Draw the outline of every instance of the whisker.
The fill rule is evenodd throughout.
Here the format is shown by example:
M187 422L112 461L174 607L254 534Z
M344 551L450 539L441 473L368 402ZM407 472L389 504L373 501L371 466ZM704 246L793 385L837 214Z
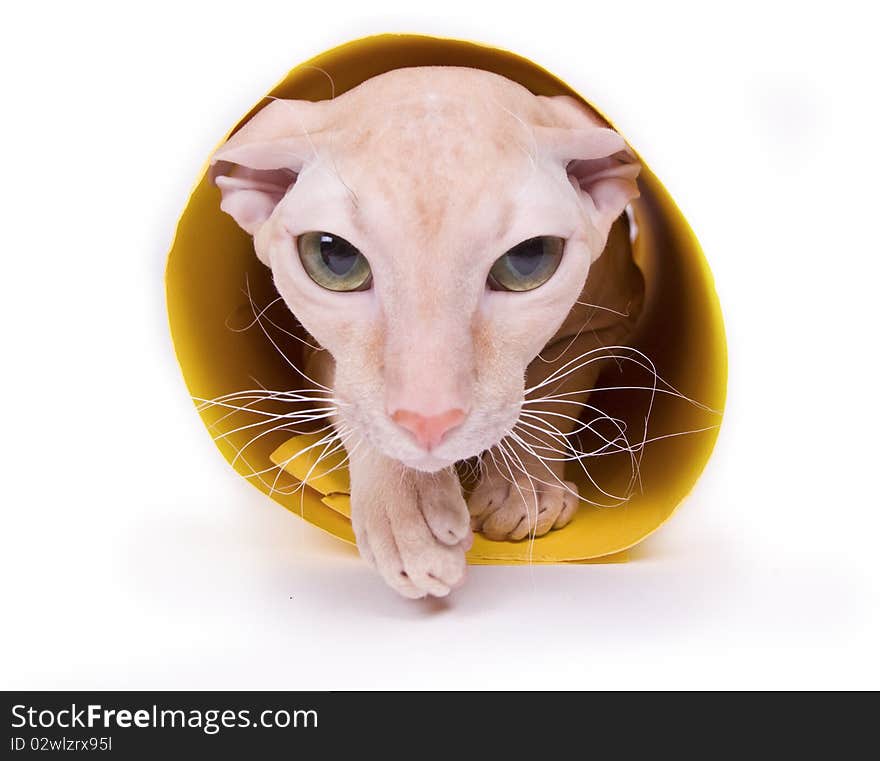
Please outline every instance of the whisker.
M576 449L572 443L566 438L564 434L554 435L547 431L531 424L520 422L512 429L511 433L515 431L528 436L541 444L530 444L534 448L561 456L557 458L546 457L547 460L565 462L572 460L559 449L549 446L545 440L530 431L524 430L523 426L539 430L550 436L576 457L593 457L627 452L629 449L621 446L616 442L623 437L617 436L614 440L610 440L600 435L599 436L605 443L596 449L586 452ZM615 447L613 451L605 452L609 447Z
M593 349L583 353L564 364L541 382L523 391L525 396L551 383L561 379L582 368L594 363L609 359L625 360L649 372L654 380L654 385L650 387L598 387L569 393L582 393L606 390L650 390L655 392L662 392L657 386L658 382L664 386L663 393L670 393L698 407L715 414L721 414L719 411L689 397L663 378L657 371L653 361L643 352L633 347L613 345ZM605 355L591 356L599 352L607 351L612 352L617 350L634 352L635 357L610 353ZM584 362L577 364L586 357L591 357ZM643 358L644 362L638 361Z
M589 394L605 391L650 391L675 397L687 402L709 413L720 415L720 411L715 410L677 391L647 386L600 386L592 388L537 397L523 400L523 404L538 404L546 401L562 403L583 404L575 400L568 400L563 397Z
M286 420L282 425L276 426L266 431L259 433L244 445L236 456L231 462L233 466L238 459L239 455L243 452L255 442L260 439L275 432L284 428L288 424ZM307 451L312 447L310 447L303 451Z
M656 373L652 363L649 358L637 349L630 347L614 345L595 348L585 352L567 362L555 370L542 381L524 391L525 395L559 380L584 367L609 359L624 359L639 364L637 359L627 356L620 356L612 352L619 351L631 351L643 358L648 362L651 370ZM587 356L589 359L584 360Z
M255 423L244 425L214 437L214 441L223 440L234 434L257 427L270 424L274 422L278 422L278 419L274 420L259 421ZM317 430L304 430L293 428L285 428L285 430L289 430L296 433L316 433L325 430L330 427L332 423L327 426L322 427ZM327 419L332 416L320 416L322 417L312 419L306 418L293 421L298 424L315 422L316 420ZM286 421L283 425L287 425Z
M521 459L511 449L509 453L511 457L516 456L521 472L525 475L529 482L534 500L535 514L534 524L532 526L528 505L525 497L519 484L514 477L514 482L522 500L526 513L527 532L529 539L529 545L528 560L530 567L533 563L533 558L534 544L537 534L537 524L539 512L538 503L538 492L535 487L533 478L527 471ZM504 440L499 443L499 450L504 458L507 459L504 453ZM508 470L513 478L512 471L508 465Z
M275 480L270 488L269 493L270 498L276 489L277 483L281 476L286 470L287 465L294 460L325 442L324 448L300 482L301 486L307 485L310 480L315 469L321 462L344 446L344 442L338 430L333 430L331 433L324 437L318 442L306 448L295 453L285 461L277 466L278 470ZM333 445L333 449L327 450L331 445ZM327 473L319 475L320 478Z
M553 436L558 440L569 442L571 436L576 435L584 431L588 430L608 445L613 445L620 438L626 439L627 424L623 421L604 415L585 423L583 428L566 434L551 423L538 416L527 413L522 413L518 424L538 430ZM616 428L618 435L613 439L609 439L600 431L593 426L606 419ZM541 426L532 423L527 423L523 418L537 419L537 420L550 428L549 432Z
M337 411L336 406L304 411L295 411L284 413L274 413L251 407L244 407L240 405L235 405L222 402L210 402L209 406L219 407L233 410L246 412L250 414L270 417L287 418L294 418L302 414L310 415L319 412L325 412L331 414ZM198 401L208 401L206 400L197 400Z
M238 394L259 394L263 393L284 394L288 394L294 396L324 395L332 392L327 389L321 389L310 387L299 389L291 389L287 388L275 390L260 386L260 388L250 389L239 389L233 392L215 397L221 399Z
M262 469L257 470L248 464L252 471L244 476L246 478L251 478L274 472L279 468L283 469L284 465L296 458L306 450L301 450L297 452L281 465L273 464ZM241 449L241 460L245 462L244 453L244 448ZM276 430L285 432L291 429L283 427ZM319 433L327 430L326 428L310 433ZM279 493L295 493L296 489L291 492L285 492L278 489ZM265 486L270 487L269 483L261 479Z
M270 302L257 313L255 312L252 321L246 325L240 328L232 327L229 323L229 317L224 323L226 328L233 332L245 332L250 329L259 322L260 318L264 316L267 311L275 304L282 300L283 296L279 296ZM250 297L249 292L242 288L242 293ZM256 307L251 299L251 306L255 308Z
M304 373L295 363L290 360L270 334L261 321L257 316L257 311L252 298L249 283L249 277L246 275L246 286L248 298L251 304L254 317L257 318L257 324L261 330L279 354L294 371L306 380L320 388L329 391L330 389Z
M575 303L579 305L590 307L596 310L608 312L612 314L626 318L630 317L630 311L625 312L619 311L607 306L600 305L588 302L578 300Z
M580 500L599 507L615 507L627 501L628 497L622 497L605 491L595 480L592 475L583 463L583 458L577 457L573 457L570 461L578 463L590 482L595 488L599 492L610 499L618 501L615 505L606 505L592 500L574 492L568 487L564 483L555 473L549 465L545 462L545 458L539 455L527 445L517 436L517 443L521 446L539 462L543 465L556 481L556 484L545 482L540 482L545 485L552 486L558 485L562 486L565 490L574 495Z
M545 486L551 487L560 486L568 493L583 501L589 501L580 496L578 492L573 490L565 484L543 460L543 458L538 457L532 448L524 442L518 439L518 437L514 437L514 441L524 450L526 454L530 455L542 464L554 479L556 483L545 481L530 473L527 475L535 482ZM513 449L509 442L502 441L502 443L507 443L509 449ZM513 432L507 435L512 436Z

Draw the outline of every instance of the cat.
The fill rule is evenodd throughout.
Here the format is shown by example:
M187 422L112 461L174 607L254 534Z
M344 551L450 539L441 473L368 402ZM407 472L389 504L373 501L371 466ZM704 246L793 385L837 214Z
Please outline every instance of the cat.
M550 401L525 399L528 390L548 385L574 403L585 401L603 363L591 360L560 374L566 363L601 347L625 343L635 327L644 298L643 278L633 261L625 209L638 195L639 163L619 134L587 107L569 96L539 96L498 74L462 67L412 67L377 75L344 94L326 101L272 100L212 156L212 176L221 193L221 206L253 239L256 255L270 269L282 300L321 347L306 358L306 373L333 392L336 425L356 434L357 446L348 445L352 522L361 555L394 590L407 597L444 596L463 582L474 530L493 540L519 540L564 527L578 510L578 486L565 479L563 458L540 457L576 426L576 413L565 415ZM466 498L455 464L482 454L480 480ZM522 435L501 443L520 421Z

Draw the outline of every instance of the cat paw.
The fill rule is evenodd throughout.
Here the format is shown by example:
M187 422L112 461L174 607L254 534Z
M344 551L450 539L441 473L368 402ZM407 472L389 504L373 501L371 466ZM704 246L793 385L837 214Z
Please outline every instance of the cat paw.
M473 540L468 509L463 496L459 479L454 471L450 470L427 477L428 481L419 485L416 490L418 506L427 524L435 538L443 544L452 545L464 544L467 551L472 544Z
M420 479L418 484L406 484L400 489L381 489L365 494L353 494L352 515L357 542L362 557L379 573L389 586L405 597L416 599L428 596L444 597L463 582L466 570L466 553L473 541L467 510L457 478L437 477Z
M554 477L546 472L531 479L518 473L516 480L493 469L485 472L468 501L472 529L493 540L521 540L531 536L542 536L552 529L562 528L570 522L576 513L579 502L578 489L575 483L567 481L556 483Z

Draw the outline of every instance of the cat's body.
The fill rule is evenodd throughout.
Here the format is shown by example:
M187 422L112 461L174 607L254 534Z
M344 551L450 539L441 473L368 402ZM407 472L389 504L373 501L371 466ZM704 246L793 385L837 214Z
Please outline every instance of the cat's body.
M347 432L352 491L352 520L361 553L394 589L407 596L444 595L463 580L472 527L493 539L521 539L564 526L578 509L577 487L564 479L563 458L544 458L575 425L576 412L560 416L558 402L539 397L566 393L574 404L584 401L601 368L600 356L560 372L585 352L626 342L641 308L644 284L632 258L624 207L636 194L637 167L622 140L587 109L568 98L542 98L499 76L467 68L400 69L373 79L337 99L318 103L276 101L259 113L216 154L215 175L223 193L223 207L254 237L257 254L273 271L276 286L293 312L324 349L306 360L307 374L334 392L338 425ZM466 501L454 463L482 454L480 481ZM550 379L535 399L523 394Z

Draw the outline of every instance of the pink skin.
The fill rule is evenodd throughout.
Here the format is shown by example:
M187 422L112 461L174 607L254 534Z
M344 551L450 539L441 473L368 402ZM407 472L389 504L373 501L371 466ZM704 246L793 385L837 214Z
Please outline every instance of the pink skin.
M601 255L612 223L636 194L637 167L623 140L573 99L538 97L505 78L483 71L452 67L399 69L374 78L330 102L273 101L229 140L214 156L214 177L223 194L222 206L254 239L256 253L272 270L276 287L290 309L334 360L326 378L341 404L338 419L364 439L351 461L353 522L363 554L395 589L410 597L446 594L464 578L464 552L471 540L466 506L451 465L496 446L518 420L528 366L559 330L583 290L592 263ZM312 230L343 236L368 259L374 280L369 290L345 293L324 290L307 275L297 253L297 236ZM567 244L558 270L544 285L527 292L496 291L486 286L492 264L514 245L541 234L563 237Z

